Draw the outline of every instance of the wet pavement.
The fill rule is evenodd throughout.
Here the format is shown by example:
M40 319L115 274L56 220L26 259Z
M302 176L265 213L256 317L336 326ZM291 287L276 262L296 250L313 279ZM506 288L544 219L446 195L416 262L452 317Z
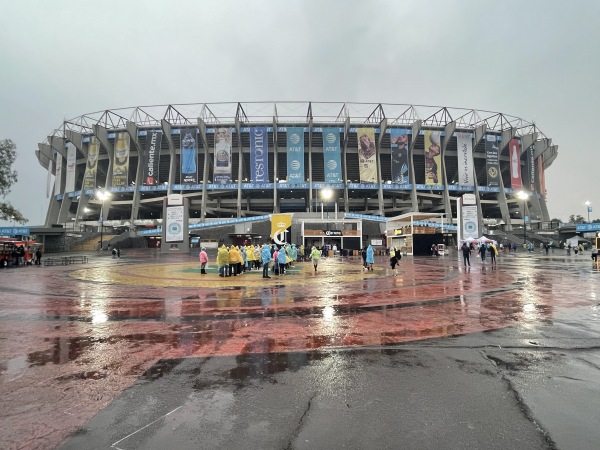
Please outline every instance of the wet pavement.
M207 275L200 275L197 257L157 254L151 250L127 250L120 259L90 254L89 264L0 269L0 448L336 448L598 448L600 437L600 272L586 253L577 257L560 254L500 254L497 270L474 259L468 271L456 257L403 257L398 276L393 277L385 259L377 261L374 272L363 272L359 258L322 259L316 274L309 263L298 263L286 275L263 279L261 270L221 279L212 265Z

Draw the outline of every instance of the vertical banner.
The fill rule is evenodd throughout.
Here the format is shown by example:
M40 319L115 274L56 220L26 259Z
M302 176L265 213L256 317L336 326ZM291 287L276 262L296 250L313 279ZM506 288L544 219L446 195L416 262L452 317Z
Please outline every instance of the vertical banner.
M251 182L269 182L268 169L268 154L267 127L250 127L250 146L251 168Z
M357 131L360 179L361 183L373 183L377 182L376 148L375 143L374 128L358 128Z
M409 148L408 135L408 130L404 129L390 129L391 151L391 166L392 182L396 183L405 184L409 182L409 169L408 162L409 164L408 153Z
M545 181L545 176L543 164L543 159L541 155L537 158L538 166L537 165L538 173L538 192L544 196L544 198L546 194Z
M221 184L226 184L231 182L232 164L231 148L232 148L232 128L218 128L215 133L214 176L214 183Z
M54 161L50 159L48 167L47 179L46 194L46 198L49 198L50 194L51 184L51 176L53 171L53 167Z
M523 189L523 185L521 175L521 165L520 160L521 150L521 146L518 139L512 139L509 143L510 172L511 176L511 188L515 190L519 190Z
M478 238L478 230L477 209L477 205L463 205L462 208L462 225L463 239L472 238Z
M166 219L165 238L166 242L183 242L184 238L184 206L171 206L166 208Z
M291 226L292 220L292 214L271 214L271 238L276 244L281 245L286 242L285 235L288 231Z
M55 183L54 194L58 194L62 193L61 187L62 179L62 168L63 164L62 163L63 159L61 154L58 152L56 152L55 155L56 160L55 165L56 169L55 170Z
M536 166L534 156L534 145L531 145L527 152L527 162L528 184L528 188L531 192L535 191L536 170Z
M158 185L159 179L159 169L160 153L162 138L162 131L158 130L152 130L147 132L147 139L142 151L143 151L141 160L143 165L143 185L150 186Z
M438 131L424 131L425 159L425 184L430 185L440 185L442 181L441 172L441 133Z
M287 127L287 182L292 184L297 183L302 183L305 181L304 172L304 131L302 127Z
M126 132L118 132L116 135L114 147L114 155L113 176L112 187L123 187L128 186L129 159L130 149L130 135Z
M499 154L498 147L495 135L487 135L485 140L486 162L487 186L490 187L499 187L500 185Z
M181 175L180 182L182 184L197 184L198 180L197 173L198 149L197 142L197 129L193 128L194 129L180 129L180 135L181 139L180 160Z
M470 133L457 133L457 149L458 171L459 178L457 183L461 186L474 186L473 154L472 137Z
M98 140L95 136L92 136L89 141L87 162L83 181L82 189L95 189L96 185L97 165L100 147L100 144Z
M65 192L71 192L75 191L75 177L76 155L76 147L71 143L67 143L67 158L66 177L66 181Z
M338 128L323 128L322 133L324 158L325 180L326 183L337 183L342 181L341 164L340 136Z

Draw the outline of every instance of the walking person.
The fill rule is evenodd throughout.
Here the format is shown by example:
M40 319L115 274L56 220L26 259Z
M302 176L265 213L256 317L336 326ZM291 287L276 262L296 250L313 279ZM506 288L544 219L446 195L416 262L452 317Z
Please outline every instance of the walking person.
M206 252L206 248L203 247L200 252L199 254L199 258L201 266L201 274L206 274L206 266L208 262L208 256Z
M263 278L271 278L268 273L269 268L269 264L272 259L271 254L271 249L269 245L265 244L262 249L261 254L261 260L263 268Z
M594 247L593 245L591 253L591 257L595 264L596 262L597 264L598 254L598 249L595 245Z
M496 247L493 243L489 244L488 245L488 250L490 254L492 269L496 268L496 257L498 253L498 251Z
M279 265L279 274L280 276L285 274L286 265L287 263L287 255L286 250L284 246L282 246L279 250L277 261Z
M486 249L486 248L485 244L481 244L479 248L479 252L481 257L481 262L484 263L485 263Z
M311 258L314 268L314 272L317 272L318 264L321 254L321 253L314 245L311 250L310 258Z
M391 247L390 250L390 265L392 269L394 278L395 277L397 277L397 269L396 267L399 262L399 258L401 258L400 252L396 250L395 247Z
M461 247L461 248L463 255L464 266L466 267L470 267L470 255L471 251L469 247L465 241Z
M367 266L366 257L367 248L365 245L361 251L361 255L363 262L363 269L366 270L367 270Z
M218 266L219 270L219 277L229 277L229 252L224 244L219 248L217 255L217 260L216 262Z
M374 250L371 245L368 245L366 252L366 259L367 269L371 271L373 271L374 257Z

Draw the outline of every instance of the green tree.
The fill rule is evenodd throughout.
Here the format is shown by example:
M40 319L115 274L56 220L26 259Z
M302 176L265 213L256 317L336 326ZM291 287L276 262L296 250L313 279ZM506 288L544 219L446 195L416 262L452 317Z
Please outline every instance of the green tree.
M16 158L16 145L9 139L4 139L0 141L0 196L4 199L10 192L12 185L17 182L17 172L11 168ZM0 201L0 220L8 220L15 221L19 223L26 223L28 220L16 209L9 203L4 201Z
M570 215L569 218L569 223L577 224L581 224L585 223L585 219L583 216L579 215Z

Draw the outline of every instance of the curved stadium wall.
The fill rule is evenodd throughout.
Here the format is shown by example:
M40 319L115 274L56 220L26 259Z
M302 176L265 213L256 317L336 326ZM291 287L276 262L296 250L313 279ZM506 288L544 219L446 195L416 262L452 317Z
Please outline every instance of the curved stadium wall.
M529 191L528 212L531 223L549 221L543 173L557 157L558 149L535 125L517 117L495 112L456 108L390 104L290 102L251 102L147 106L108 110L83 115L63 123L36 151L39 162L56 177L45 225L57 223L95 223L101 218L117 225L153 225L161 218L163 198L171 193L180 193L189 199L191 220L253 216L281 212L320 212L322 202L326 210L391 217L410 212L435 212L456 218L456 199L465 193L476 193L480 220L502 224L509 229L520 221L523 202L516 197L519 190ZM334 198L324 203L319 192L327 186L333 190ZM103 203L97 196L98 189L112 192L111 198Z

